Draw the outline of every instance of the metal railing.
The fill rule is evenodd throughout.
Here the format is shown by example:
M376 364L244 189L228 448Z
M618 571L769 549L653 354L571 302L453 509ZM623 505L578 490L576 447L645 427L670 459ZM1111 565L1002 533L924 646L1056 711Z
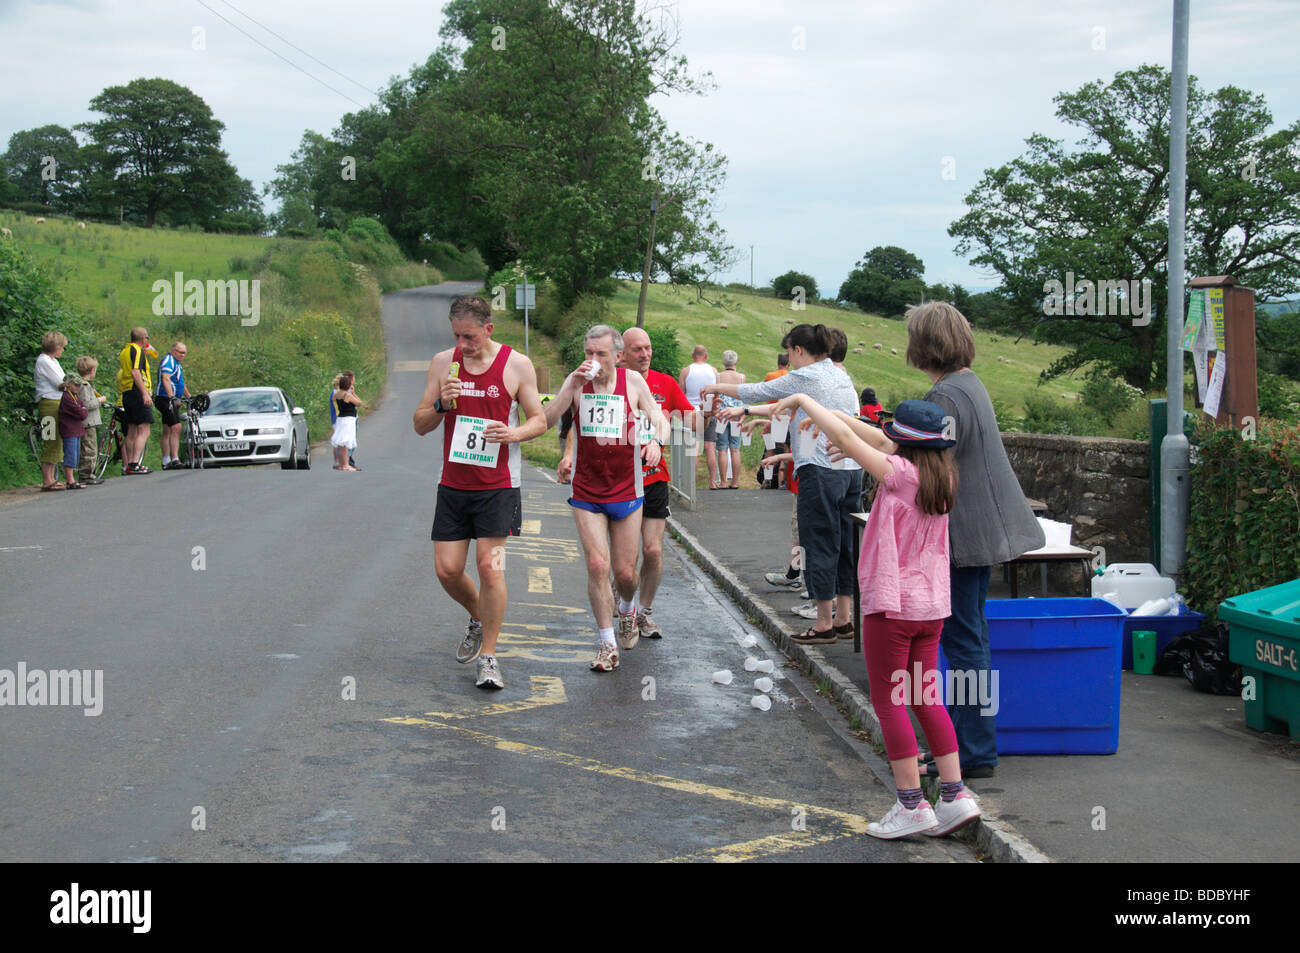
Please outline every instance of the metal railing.
M672 431L669 448L670 491L675 495L674 502L680 501L687 510L694 510L698 504L696 493L696 460L699 450L697 441L699 437L693 429L683 426L680 420L674 419L672 423Z

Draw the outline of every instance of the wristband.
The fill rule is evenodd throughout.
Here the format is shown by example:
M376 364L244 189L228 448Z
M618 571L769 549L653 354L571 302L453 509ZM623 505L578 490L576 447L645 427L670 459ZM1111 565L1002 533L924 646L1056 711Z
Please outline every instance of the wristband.
M445 415L446 411L441 401L440 397L436 398L434 403L433 408L437 413Z

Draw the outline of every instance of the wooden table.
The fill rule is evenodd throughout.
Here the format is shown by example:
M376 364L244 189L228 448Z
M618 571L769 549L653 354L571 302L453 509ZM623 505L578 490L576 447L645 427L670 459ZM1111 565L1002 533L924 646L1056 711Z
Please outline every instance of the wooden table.
M1018 587L1016 567L1021 564L1039 564L1041 568L1042 588L1043 596L1047 594L1046 574L1048 563L1077 561L1081 564L1083 577L1083 596L1089 596L1091 587L1092 563L1095 554L1091 550L1071 545L1069 546L1050 546L1028 552L1003 564L1009 570L1011 598L1018 598Z

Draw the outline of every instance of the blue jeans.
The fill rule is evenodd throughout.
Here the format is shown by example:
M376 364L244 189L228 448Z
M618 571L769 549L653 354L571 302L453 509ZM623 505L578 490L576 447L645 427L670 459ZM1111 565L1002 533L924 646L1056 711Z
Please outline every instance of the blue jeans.
M63 462L63 467L75 470L78 465L80 453L81 437L63 437L62 441L64 457Z
M961 671L987 672L991 666L989 631L985 610L991 567L956 567L950 565L951 616L945 621L941 636L941 645L950 669ZM998 763L996 739L995 717L981 713L981 707L977 698L973 704L949 705L948 710L957 736L961 767L992 766ZM980 684L989 684L986 676L978 676Z

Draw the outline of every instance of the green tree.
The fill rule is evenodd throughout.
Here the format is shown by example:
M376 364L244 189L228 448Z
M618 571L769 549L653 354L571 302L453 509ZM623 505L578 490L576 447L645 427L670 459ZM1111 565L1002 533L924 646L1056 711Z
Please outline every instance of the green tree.
M80 124L77 128L88 135L111 170L113 201L142 216L146 227L152 227L161 212L177 209L182 216L209 215L238 201L237 178L219 144L224 124L214 118L208 105L191 91L170 79L136 79L124 86L108 87L90 102L91 109L106 116L102 120ZM214 195L192 184L200 180L225 189Z
M812 276L792 270L773 279L772 286L775 298L792 298L795 287L801 287L806 300L817 300L817 288L815 280Z
M675 53L673 28L638 12L633 0L453 0L444 10L443 36L463 49L444 48L447 76L421 99L413 148L421 157L428 189L461 191L460 205L443 205L443 215L456 218L456 235L472 235L492 271L518 258L550 276L565 306L585 293L607 291L612 273L640 274L655 200L660 212L656 225L656 259L678 275L689 274L692 258L707 258L718 233L709 228L711 206L726 162L712 147L673 135L648 101L655 95L703 92L707 85L687 72L685 59Z
M1028 151L1008 164L989 170L965 200L971 210L948 228L961 254L975 253L970 262L999 274L1011 312L1009 323L1015 332L1068 347L1070 352L1043 372L1047 378L1096 362L1143 390L1164 376L1166 299L1170 73L1149 65L1055 96L1058 118L1082 131L1074 148L1037 133L1027 138ZM1232 274L1264 298L1295 292L1300 284L1300 173L1292 151L1300 137L1300 120L1276 131L1263 97L1231 86L1206 94L1192 77L1188 89L1187 219L1186 275ZM1046 314L1044 298L1069 276L1093 282L1150 280L1152 321L1135 327L1130 316L1107 314Z
M82 160L80 147L70 131L60 125L47 125L35 129L16 132L9 139L8 150L2 159L12 186L13 201L33 202L61 209L73 208L81 192Z
M877 246L866 253L842 284L837 299L854 303L864 311L889 315L901 314L909 305L918 303L925 298L927 289L923 279L924 265L918 257L896 246Z

